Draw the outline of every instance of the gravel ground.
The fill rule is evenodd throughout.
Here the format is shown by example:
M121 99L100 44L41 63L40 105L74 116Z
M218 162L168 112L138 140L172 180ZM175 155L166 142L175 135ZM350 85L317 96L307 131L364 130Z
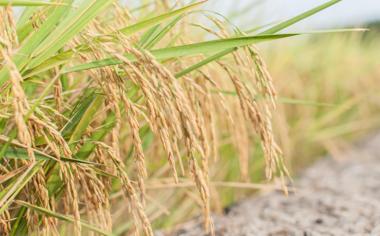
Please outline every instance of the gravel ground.
M335 160L327 158L319 162L307 170L295 183L296 192L287 197L277 191L258 196L241 202L229 209L226 215L213 217L215 225L216 235L235 236L251 235L286 236L305 236L334 235L343 236L352 235L363 236L367 235L380 236L380 134L370 138L344 154L344 159ZM198 236L205 235L202 229L200 220L196 219L184 225L173 233L166 235L187 236Z

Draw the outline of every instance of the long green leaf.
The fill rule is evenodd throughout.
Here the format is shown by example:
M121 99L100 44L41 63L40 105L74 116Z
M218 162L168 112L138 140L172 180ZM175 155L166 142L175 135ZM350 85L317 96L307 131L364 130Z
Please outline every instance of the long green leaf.
M77 159L76 159L61 157L58 159L54 157L38 151L35 151L35 156L37 160L48 160L68 162L83 164L98 165L98 164L93 162ZM21 148L7 148L9 149L5 152L4 157L6 159L15 159L30 160L26 150Z
M16 219L12 225L12 229L10 235L11 236L23 235L27 235L27 231L26 220L23 216L25 215L27 208L25 207L21 207L17 214L17 215Z
M326 103L322 102L314 101L299 99L292 98L286 97L278 97L277 100L281 103L285 104L300 105L311 106L328 107L332 107L336 106L336 104L330 103ZM237 96L237 92L235 91L215 90L211 92L215 92L220 93L227 95ZM267 99L265 96L255 96L255 99L260 100Z
M13 200L23 188L35 174L36 174L43 163L43 161L39 161L31 164L26 171L11 184L0 192L0 214L4 214L3 213L9 206L12 202Z
M19 200L17 200L16 203L20 205L47 215L64 221L72 223L76 222L76 221L73 217L61 214L39 206L33 205L27 202ZM110 236L114 234L105 231L95 226L90 224L83 221L79 221L79 222L83 227L100 234Z
M275 33L292 25L325 9L337 3L342 0L333 0L329 2L321 5L303 13L292 18L284 22L280 23L261 33L259 35L271 34ZM119 64L120 61L112 59L103 60L69 68L66 69L65 72L71 72L84 70L103 66ZM223 52L219 52L216 54L211 56L200 62L195 65L191 66L191 68L187 68L183 75L187 74L194 70L215 60L214 58L221 58L237 49L233 47L228 49ZM42 71L47 68L40 68L39 71ZM153 55L155 55L156 51L152 51ZM55 63L60 60L54 59ZM132 57L128 59L134 60ZM135 27L138 28L140 27Z
M30 0L0 0L0 6L9 6L7 5L14 6L47 6L51 5L56 6L61 6L65 5L65 4L58 2L51 1L53 2L46 1Z
M206 58L198 63L195 64L175 74L175 78L179 78L201 67L211 62L215 61L220 58L231 52L235 50L233 47L232 49L228 49L213 55Z
M214 53L221 50L244 46L265 41L289 37L297 35L298 34L280 34L278 35L271 35L249 36L245 36L233 38L217 40L213 40L204 42L191 44L159 49L153 50L150 53L158 60L162 60L186 56L191 56L201 54L205 54ZM63 73L79 71L95 68L113 65L121 64L123 62L114 58L109 58L107 59L99 60L65 69L63 69ZM134 56L130 54L126 54L125 57L132 61L137 60Z
M26 71L23 75L24 78L29 78L33 76L37 75L48 70L67 63L67 61L68 63L75 53L73 50L68 50L50 58L46 61L38 66L33 68L33 69Z
M37 66L50 57L60 49L71 39L76 35L92 20L102 11L107 7L115 1L113 0L84 0L76 9L70 12L65 18L45 40L34 51L32 55L33 57L29 64L30 68Z
M119 31L126 35L132 34L144 29L148 27L154 26L152 30L155 28L158 28L158 24L167 20L171 18L182 14L204 3L204 1L189 5L174 11L167 13L139 22L127 27L121 29L117 31ZM26 72L25 77L27 78L52 68L56 66L61 65L65 63L73 57L75 51L69 50L60 55L54 56L43 62L35 62L29 65L30 71ZM166 32L170 29L170 25L175 23L173 22L166 27L157 35L153 38L154 42L150 41L148 48L158 40L163 37Z
M70 138L69 143L72 144L80 139L94 118L96 113L102 104L105 98L101 95L96 95L95 99L93 101L86 111L84 113L75 129Z
M114 126L116 122L116 118L114 114L112 113L108 115L107 116L107 117L103 123L102 127L93 132L89 140L86 142L84 144L78 151L75 155L74 155L76 159L80 159L83 160L85 159L92 153L96 146L94 142L96 141L100 141L111 131Z
M52 9L50 15L38 30L34 31L26 40L24 40L17 53L12 59L15 64L20 71L22 71L29 61L33 52L50 33L55 29L56 25L61 19L71 8L71 4L73 0L63 0L63 4L64 3L69 6L61 7L56 7ZM9 73L7 68L3 67L0 72L0 87L9 79Z
M29 33L32 32L33 28L31 18L35 12L39 9L36 7L25 7L17 21L17 23L16 27L18 40L22 43L27 36L31 34Z
M296 23L317 13L341 1L342 0L333 0L331 1L326 3L300 14L286 21L280 23L260 33L259 35L274 34ZM218 53L208 57L201 61L189 67L178 73L177 73L176 77L178 78L198 69L203 66L235 51L238 48L234 47L236 48L232 48L224 50L225 51L220 50Z
M146 44L154 38L158 33L161 28L159 24L152 27L148 30L142 35L140 40L138 44L138 47L142 48L146 48Z
M332 0L316 7L303 13L296 16L278 24L262 32L261 34L271 34L276 33L296 23L313 15L331 6L336 4L343 0Z
M76 107L72 112L73 113L69 116L71 117L67 122L63 128L61 132L62 136L66 138L69 138L74 131L74 130L84 115L84 114L91 104L95 98L95 94L91 92L89 93L91 94L86 94L81 98L80 98L78 103Z
M155 35L147 42L145 47L144 48L148 49L148 50L155 46L178 22L183 18L180 16L176 18L162 29L159 33Z
M153 26L158 24L173 17L177 16L186 12L206 2L207 1L200 1L202 2L195 3L184 7L164 14L144 20L135 24L126 27L118 30L119 31L126 35L130 35L139 31L145 28Z
M278 39L285 38L297 35L298 34L280 34L278 35L270 35L250 36L246 36L231 38L217 40L213 40L204 42L185 45L177 46L169 48L165 48L154 50L153 49L152 53L157 59L161 60L186 56L191 56L199 54L207 54L226 49L230 48L246 46L252 44L272 40Z

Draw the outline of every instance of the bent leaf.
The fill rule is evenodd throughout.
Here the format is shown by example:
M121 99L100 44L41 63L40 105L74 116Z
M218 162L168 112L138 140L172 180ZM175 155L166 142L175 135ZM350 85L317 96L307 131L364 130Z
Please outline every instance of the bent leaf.
M20 205L39 212L50 216L64 221L72 223L76 222L76 221L73 217L54 212L45 208L33 205L24 201L18 200L16 200L16 204L17 203ZM113 235L95 226L85 222L81 220L79 222L83 227L100 234L105 235Z
M39 151L35 150L35 158L38 160L48 160L59 161L76 163L83 164L100 165L98 164L93 162L77 159L76 159L61 157L58 159L54 157ZM21 148L7 148L9 149L5 152L4 157L6 159L17 159L27 160L31 159L29 158L26 150Z
M0 6L9 6L7 5L14 6L46 6L50 5L57 6L62 6L66 5L66 4L58 2L39 1L37 0L0 0Z
M206 2L207 1L200 1L202 2L195 3L173 11L154 17L147 19L127 27L117 30L124 34L129 35L137 32L145 28L153 26L158 24L173 17L177 16L186 12Z
M259 35L274 34L294 24L315 14L341 1L342 0L333 0L331 1L326 3L318 6L312 9L298 15L286 21L280 23L260 33ZM231 53L237 49L238 48L233 48L223 51L222 50L216 54L209 57L191 66L176 74L177 78L181 77L201 67L222 57ZM254 31L256 30L255 28ZM250 32L245 32L248 33Z
M299 34L280 34L278 35L270 35L248 36L244 36L240 37L217 40L213 40L204 42L191 44L172 47L153 50L149 52L158 60L162 60L186 56L192 56L202 54L214 53L221 50L245 46L256 43L277 39L285 38L297 35ZM66 73L85 70L107 66L113 65L122 64L122 61L114 58L109 58L107 59L99 60L65 69L61 72ZM129 54L124 55L131 61L135 61L136 59L133 55Z
M30 68L37 66L50 57L60 49L71 39L76 35L92 20L101 12L107 7L115 1L111 0L87 0L81 2L80 6L73 11L68 14L64 19L55 29L34 51L32 55L34 57L29 64Z

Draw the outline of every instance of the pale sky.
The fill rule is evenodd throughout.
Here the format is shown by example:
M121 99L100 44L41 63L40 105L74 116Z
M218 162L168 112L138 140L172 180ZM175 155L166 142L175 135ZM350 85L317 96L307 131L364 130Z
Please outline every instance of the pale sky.
M208 8L226 15L230 12L242 10L246 12L232 19L235 24L239 24L248 28L270 22L283 20L328 1L320 0L209 0L208 4ZM311 18L297 24L293 29L309 29L327 28L343 26L359 26L371 20L380 20L380 0L342 0L342 1L331 7L315 15Z

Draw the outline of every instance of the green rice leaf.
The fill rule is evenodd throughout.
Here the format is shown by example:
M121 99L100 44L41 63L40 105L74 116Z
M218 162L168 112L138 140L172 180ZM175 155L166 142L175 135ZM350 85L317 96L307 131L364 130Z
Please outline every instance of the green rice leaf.
M182 17L180 16L176 18L162 29L158 34L154 35L155 36L151 38L150 41L147 42L145 47L143 48L150 49L156 45L178 22L178 21L182 19Z
M313 15L323 10L336 4L343 0L332 0L328 2L327 2L307 11L287 20L276 25L262 32L261 34L271 34L276 33L290 26L295 24L304 19L308 18Z
M137 47L146 48L146 46L144 46L156 36L154 35L157 35L160 29L160 25L157 25L152 27L148 30L142 35Z
M26 24L28 24L27 23L38 8L26 7L22 12L19 18L18 18L16 26L17 28L18 29Z
M13 236L23 235L27 235L27 224L25 219L23 216L25 215L27 208L25 207L21 207L17 214L17 216L13 224L12 225L12 229L10 235Z
M24 78L29 78L33 76L37 75L44 72L48 70L64 64L70 61L74 54L74 52L73 50L70 50L63 52L53 57L52 57L43 63L36 67L30 70L26 71L23 75Z
M79 6L72 11L67 14L63 21L58 25L33 52L32 56L33 58L29 63L30 68L37 66L50 57L60 49L70 40L76 35L92 20L101 12L107 7L115 1L112 0L83 0Z
M60 157L60 159L58 159L54 157L39 151L35 150L35 156L37 160L46 161L46 160L59 161L75 163L81 164L100 165L98 164L93 162L82 160L71 158ZM6 159L15 159L28 160L30 159L28 155L26 150L22 148L7 148L9 149L5 152L4 157Z
M260 35L274 34L296 23L317 13L341 1L342 0L333 0L331 1L316 7L310 10L300 14L286 21L280 23L266 30L259 34ZM233 52L234 51L238 49L236 48L232 48L222 51L222 50L216 54L213 55L185 69L181 72L180 72L175 76L178 78L183 76L195 70L196 70L205 65Z
M63 137L69 137L74 131L74 130L84 115L86 111L94 100L95 99L95 95L94 93L90 93L81 98L78 103L77 108L75 108L70 116L71 117L67 123L66 123L61 132Z
M95 99L92 102L88 108L84 113L75 129L72 134L70 138L69 143L72 144L79 140L82 136L94 118L96 113L103 103L104 99L105 98L101 95L96 95Z
M29 0L0 0L0 6L9 6L7 5L14 6L47 6L51 5L56 6L64 6L65 4L60 2L48 1Z
M287 104L300 105L310 106L323 107L332 107L337 106L335 105L337 104L314 101L299 99L290 98L284 97L279 97L277 100L281 103Z
M195 3L184 7L164 14L154 17L147 19L132 25L118 30L122 33L126 35L130 35L137 32L141 30L158 24L173 17L177 16L186 12L206 2L207 1L200 1L202 2Z
M279 97L277 98L278 102L285 104L300 105L312 106L321 107L331 107L336 106L336 104L330 103L326 103L322 102L314 101L299 99L284 97ZM227 95L237 96L237 92L236 91L216 90L211 91L221 93ZM256 96L255 99L260 100L266 99L266 97L264 96Z
M83 160L87 158L93 151L95 148L95 143L93 142L100 141L111 131L114 126L116 121L116 116L112 113L107 116L107 117L100 128L93 132L90 138L79 150L75 155L76 159L80 159Z
M18 40L22 43L24 39L28 36L33 29L32 22L30 19L33 15L38 9L39 8L33 7L25 7L22 13L17 21L17 23L16 27Z
M33 205L27 202L19 200L15 202L20 205L39 212L44 214L58 219L61 220L72 223L76 222L76 221L73 217L66 215L61 214L50 210L39 206ZM81 220L79 222L83 227L100 234L110 236L114 234L105 231L95 226L85 222Z
M6 209L8 209L9 206L13 200L29 181L39 170L42 167L43 161L39 161L31 164L23 174L16 179L8 186L0 192L0 214L3 214Z
M149 42L148 48L152 47L155 43L163 37L178 20L175 20L167 26L160 32L157 35L153 33L159 28L159 23L170 19L171 18L184 13L204 3L205 1L195 3L171 12L139 22L137 23L119 30L121 33L128 35L139 31L149 27L153 26L152 31L147 33L140 43L140 45L144 45L145 41ZM34 60L34 62L29 65L30 70L25 74L26 78L37 74L43 72L56 66L61 65L65 63L73 57L74 53L73 51L69 51L59 54L50 58L43 62ZM152 40L149 38L153 36Z
M220 58L234 51L236 49L234 48L230 49L228 49L213 55L206 58L198 63L195 64L185 69L180 72L176 73L174 77L179 78L201 67L211 62L215 61Z
M342 0L333 0L312 9L296 16L284 22L280 23L259 34L262 35L269 34L273 34L294 24L319 12L341 1ZM117 63L117 60L108 59L106 62L106 60L94 62L87 64L71 67L73 68L67 68L64 72L71 72L85 70L93 68L102 67L102 66L119 64L120 62ZM200 62L186 69L182 76L191 72L201 67L234 51L237 48L230 48L221 53L221 49L217 54L211 56ZM47 68L40 68L40 71L42 71ZM179 75L183 74L180 71ZM56 61L56 59L52 59ZM134 58L129 58L132 59Z
M209 41L198 43L158 49L149 52L158 60L162 60L186 56L192 56L201 54L205 54L214 53L221 50L226 49L245 46L256 43L289 37L297 35L298 34L281 34L277 35L271 35L249 36L244 36L240 37ZM122 61L114 58L109 58L107 59L99 60L65 69L61 72L65 73L85 70L107 66L113 65L122 64ZM131 61L135 61L137 59L131 54L124 55Z
M55 7L52 11L49 16L39 29L30 34L26 40L24 40L17 53L13 56L12 60L20 71L23 71L24 68L28 63L30 61L31 55L37 47L39 47L42 41L55 29L56 25L66 13L70 10L71 6L72 0L64 0L63 2L69 6L62 7ZM0 87L9 79L8 73L9 74L7 67L3 67L0 71Z

